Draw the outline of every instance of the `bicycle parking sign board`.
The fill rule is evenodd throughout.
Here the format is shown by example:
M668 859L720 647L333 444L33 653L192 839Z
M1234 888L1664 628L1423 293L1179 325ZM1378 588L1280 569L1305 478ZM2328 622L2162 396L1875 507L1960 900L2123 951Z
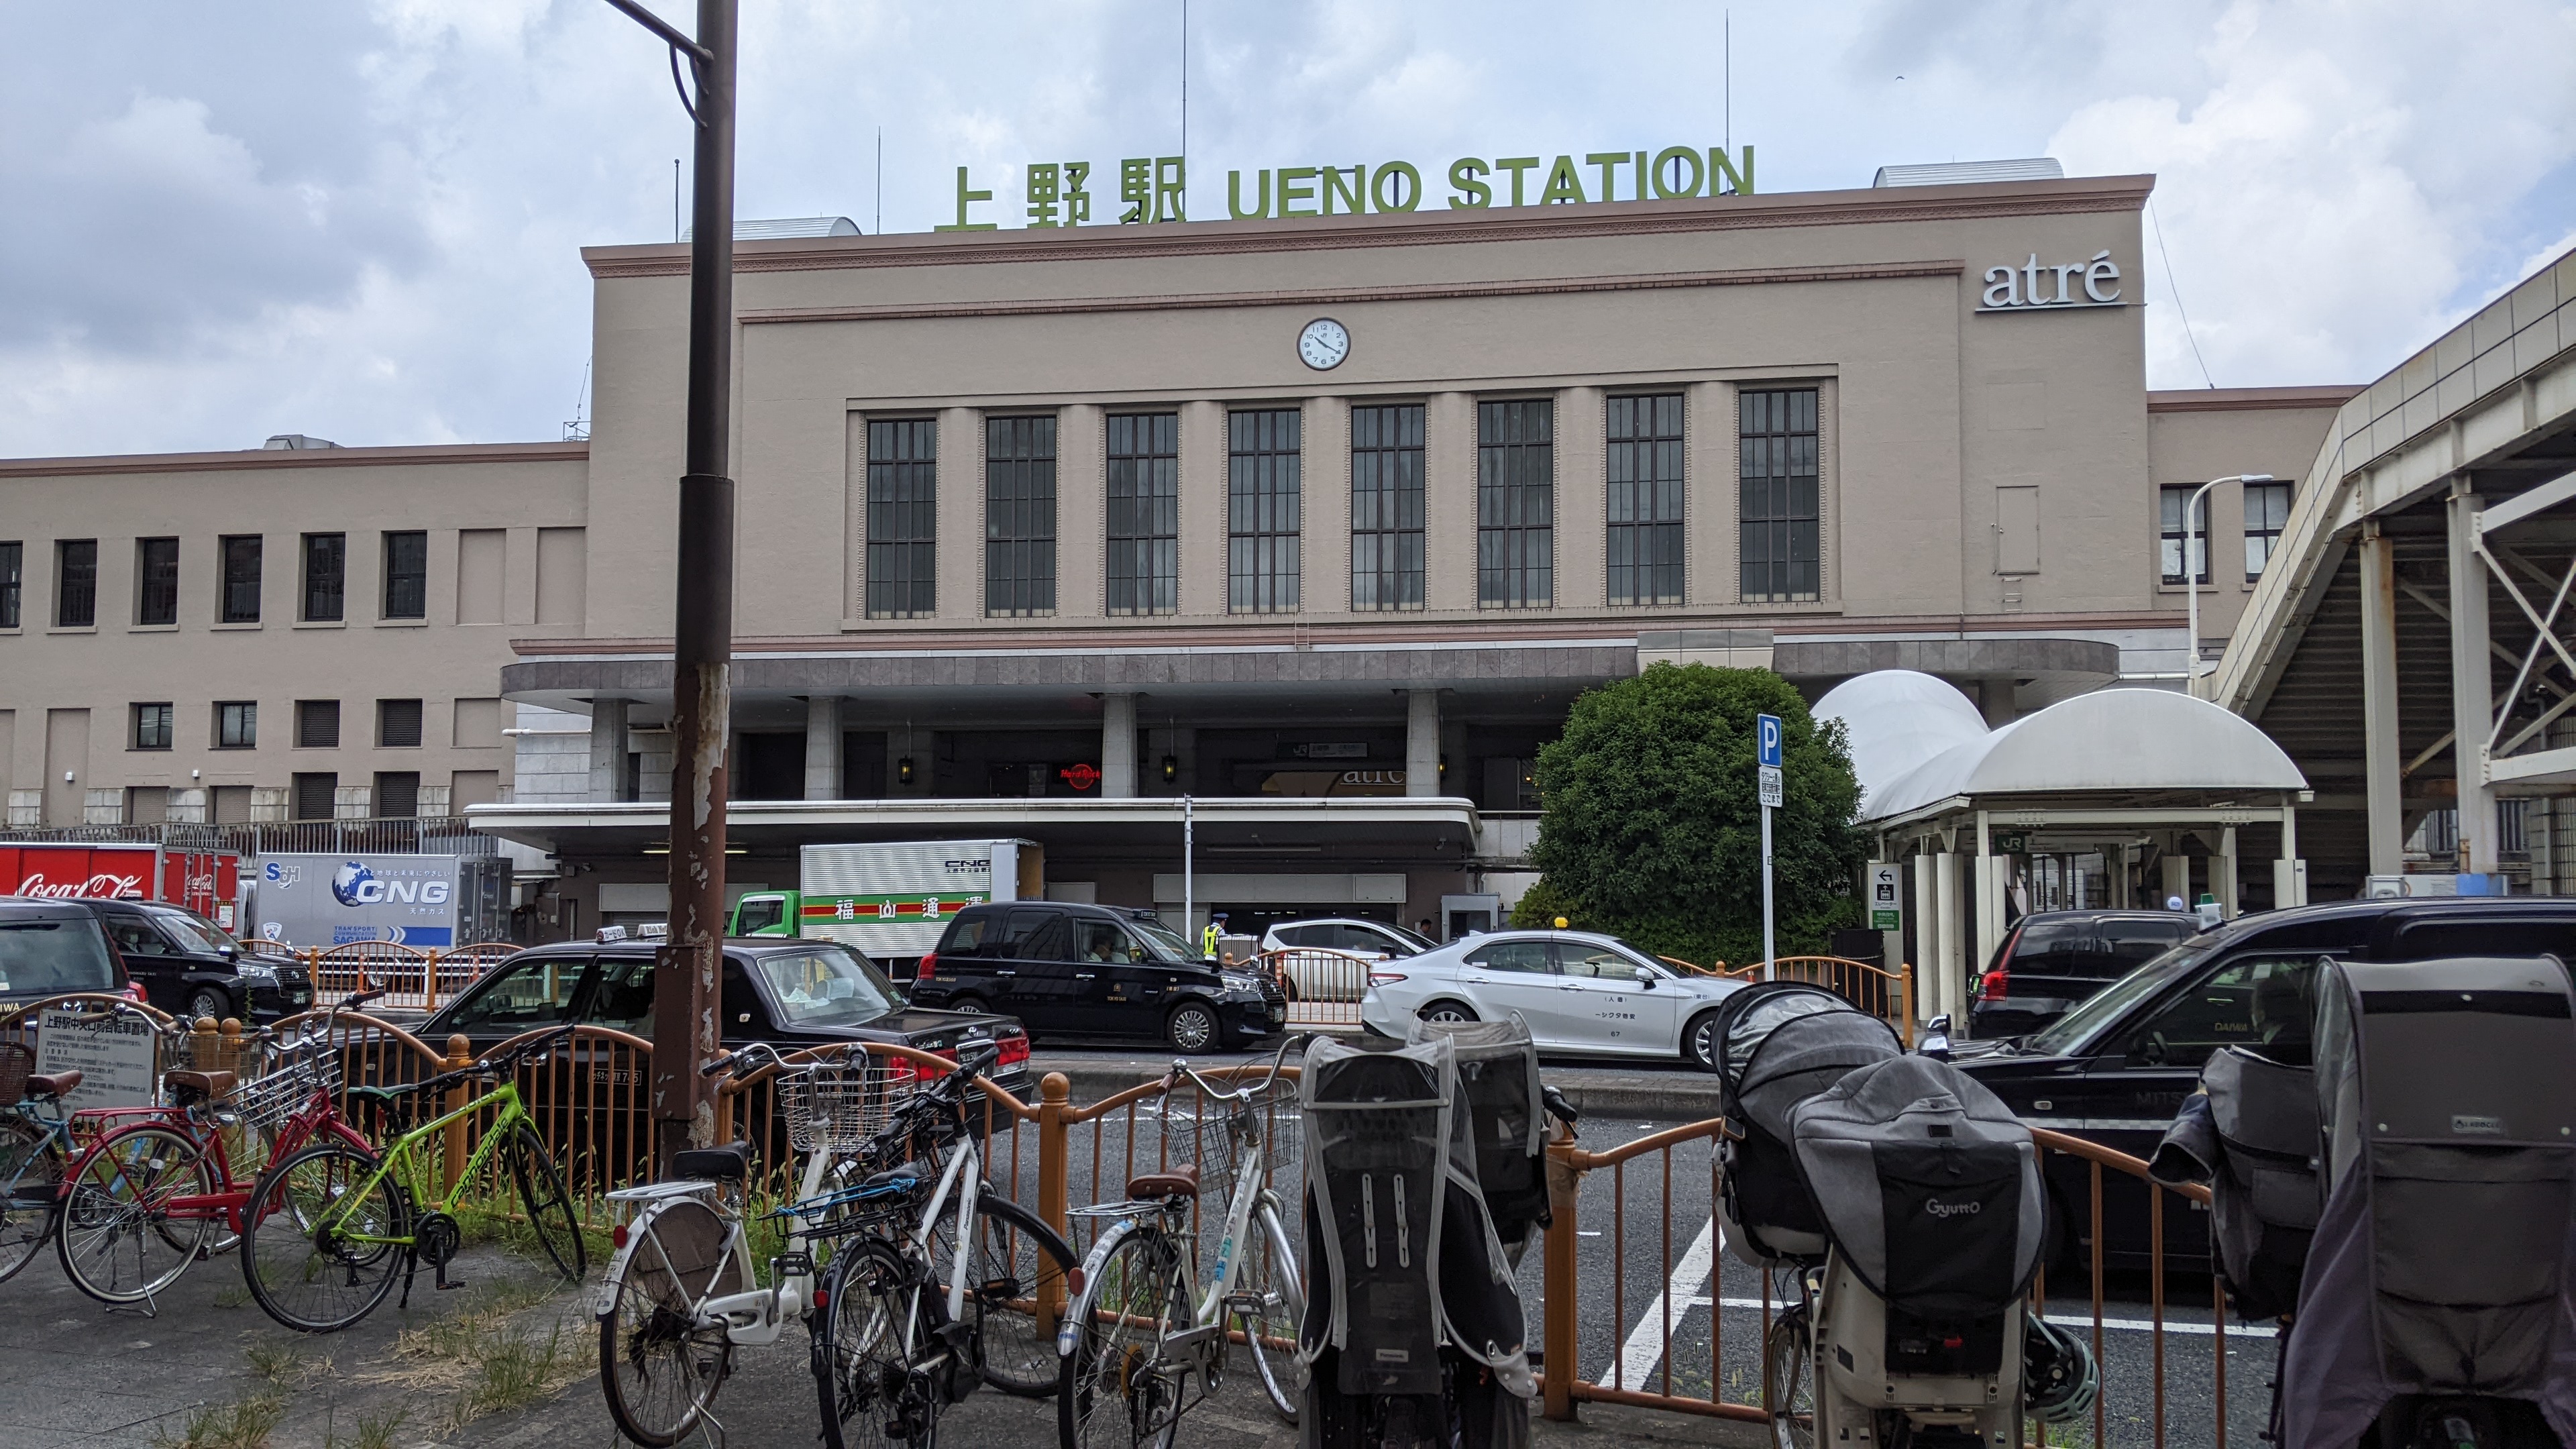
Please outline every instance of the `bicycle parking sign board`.
M111 1107L147 1106L152 1104L156 1080L155 1035L150 1021L122 1012L95 1020L74 1009L48 1009L39 1014L37 1049L38 1071L50 1073L76 1069L83 1073L82 1082L64 1101L74 1111Z

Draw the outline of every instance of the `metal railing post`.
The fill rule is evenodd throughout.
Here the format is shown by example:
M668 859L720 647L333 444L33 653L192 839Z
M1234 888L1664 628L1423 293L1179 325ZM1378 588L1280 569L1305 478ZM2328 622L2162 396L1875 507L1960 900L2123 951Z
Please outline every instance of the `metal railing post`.
M459 1121L444 1131L444 1185L451 1191L459 1184L464 1176L469 1153L468 1135L471 1125L470 1121ZM443 1070L456 1071L472 1066L474 1061L471 1040L460 1033L450 1035L447 1043L448 1057ZM471 1085L461 1082L450 1089L444 1110L451 1112L463 1109L472 1099Z
M1580 1177L1572 1141L1551 1141L1546 1149L1550 1169L1551 1222L1544 1232L1542 1294L1543 1416L1551 1421L1570 1422L1576 1418L1572 1394L1576 1373L1577 1217ZM1568 1185L1560 1192L1556 1185L1560 1174Z

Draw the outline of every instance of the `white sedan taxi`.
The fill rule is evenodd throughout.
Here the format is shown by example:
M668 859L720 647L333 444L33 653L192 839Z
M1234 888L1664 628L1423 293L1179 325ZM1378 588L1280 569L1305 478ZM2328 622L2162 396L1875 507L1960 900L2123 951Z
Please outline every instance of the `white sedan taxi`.
M1716 1047L1708 1024L1718 1003L1744 983L1682 973L1639 948L1608 936L1572 931L1507 931L1473 936L1420 954L1374 964L1361 1006L1362 1025L1374 1033L1401 1038L1415 1020L1488 1021L1521 1016L1542 1052L1682 1059L1713 1071Z

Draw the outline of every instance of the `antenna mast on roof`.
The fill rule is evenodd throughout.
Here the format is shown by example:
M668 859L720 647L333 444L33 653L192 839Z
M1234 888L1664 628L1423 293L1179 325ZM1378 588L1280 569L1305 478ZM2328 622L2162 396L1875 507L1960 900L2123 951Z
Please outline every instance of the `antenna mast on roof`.
M1722 14L1722 44L1723 66L1722 94L1723 120L1723 147L1730 156L1734 153L1731 142L1731 9ZM1714 193L1715 187L1713 181L1710 190Z
M673 240L675 244L682 240L681 206L681 163L679 158L674 158L673 205Z
M872 233L882 234L882 125L877 128L876 141L876 155L873 181L875 194Z
M1181 150L1183 195L1181 201L1182 215L1186 218L1187 198L1187 179L1188 135L1187 116L1188 0L1181 0L1180 100L1181 122Z

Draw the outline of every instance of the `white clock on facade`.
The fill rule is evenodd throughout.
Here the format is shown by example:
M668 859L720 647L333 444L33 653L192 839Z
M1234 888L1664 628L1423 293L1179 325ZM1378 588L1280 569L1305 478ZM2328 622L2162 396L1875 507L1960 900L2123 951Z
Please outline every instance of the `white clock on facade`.
M1309 366L1317 370L1329 370L1343 361L1350 350L1350 334L1340 323L1330 318L1319 318L1306 325L1297 341L1300 358Z

